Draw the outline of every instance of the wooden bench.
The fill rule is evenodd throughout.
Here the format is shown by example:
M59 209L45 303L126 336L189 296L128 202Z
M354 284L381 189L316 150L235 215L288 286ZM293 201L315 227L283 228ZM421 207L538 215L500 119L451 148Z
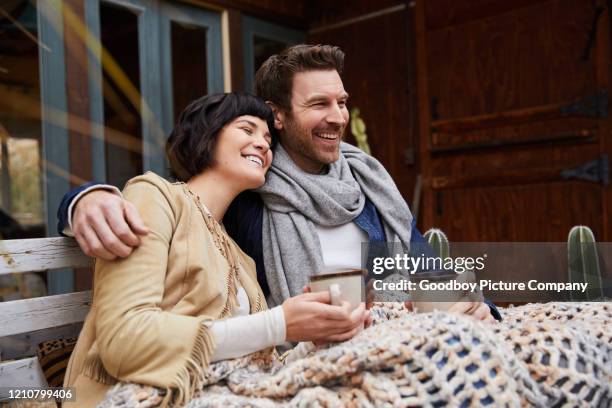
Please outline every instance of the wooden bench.
M8 397L1 392L2 387L46 387L47 383L38 362L37 353L38 344L46 340L75 337L77 336L91 304L91 291L80 292L4 302L0 302L0 401ZM15 273L38 272L64 268L90 267L93 263L92 259L83 254L74 239L61 237L49 238L14 240L0 240L0 275Z

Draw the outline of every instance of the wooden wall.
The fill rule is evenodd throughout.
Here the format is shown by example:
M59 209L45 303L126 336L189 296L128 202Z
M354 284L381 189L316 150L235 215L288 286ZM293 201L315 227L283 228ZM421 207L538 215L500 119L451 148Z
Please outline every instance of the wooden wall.
M410 33L414 15L413 8L407 6L408 2L395 0L373 1L359 0L351 3L349 8L344 2L267 0L263 1L239 0L189 0L185 2L207 7L227 10L229 19L231 74L232 89L243 89L243 57L241 39L241 18L244 13L292 27L303 28L309 27L308 42L338 44L347 54L344 77L345 85L351 95L350 104L361 108L361 114L368 128L369 141L374 155L387 167L405 198L410 201L412 197L416 175L417 146L415 137L416 125L414 75L414 57L411 51L414 47ZM82 110L87 106L87 77L83 70L86 63L82 44L70 26L66 24L67 58L78 63L68 65L69 110L78 118L88 114ZM81 133L73 131L71 138L71 155L86 154L87 146L83 145ZM91 173L87 163L73 161L72 174L79 179L90 179ZM67 2L78 18L82 18L83 0L71 0ZM371 45L375 38L376 46Z
M360 107L374 156L387 167L405 198L411 203L417 174L423 174L424 184L419 226L423 229L435 226L448 230L451 240L563 240L570 226L580 223L591 225L600 240L610 239L609 215L612 198L609 185L561 177L561 172L612 153L608 134L610 126L608 118L576 113L563 113L563 108L609 87L609 14L606 1L560 0L463 0L420 0L416 2L398 0L331 2L322 0L302 1L272 0L185 0L189 3L228 10L233 89L242 89L241 17L245 14L308 30L307 42L337 44L347 53L343 82L351 95L350 106ZM79 116L87 98L79 65L67 71L70 113ZM69 56L82 59L82 49L67 45ZM75 165L73 173L87 179L88 171ZM75 134L73 156L84 150ZM77 12L84 0L69 0Z
M590 181L574 177L567 179L562 173L611 154L609 139L610 124L608 108L610 39L609 12L605 1L561 0L515 1L495 0L467 0L460 2L448 0L418 0L417 5L417 35L421 157L425 183L423 208L425 225L436 225L446 231L452 241L564 241L570 228L577 224L590 225L599 240L609 240L612 235L609 219L610 205L610 186L601 181Z

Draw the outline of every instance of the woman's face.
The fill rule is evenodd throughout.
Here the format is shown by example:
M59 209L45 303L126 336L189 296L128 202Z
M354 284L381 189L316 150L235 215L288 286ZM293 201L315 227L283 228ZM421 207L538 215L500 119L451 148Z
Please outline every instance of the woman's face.
M237 184L242 190L258 188L265 183L265 175L272 162L272 152L270 148L272 139L266 121L258 117L247 115L236 118L225 126L219 133L214 155L214 164L212 168L226 180Z

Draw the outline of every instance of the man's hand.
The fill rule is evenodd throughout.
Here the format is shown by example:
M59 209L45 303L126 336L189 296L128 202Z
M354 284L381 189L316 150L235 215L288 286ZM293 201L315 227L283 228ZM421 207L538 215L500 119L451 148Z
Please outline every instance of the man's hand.
M478 320L488 323L495 323L496 321L492 315L489 307L486 303L480 302L462 302L455 303L448 311L452 313L463 314L468 315Z
M363 303L351 312L349 302L344 302L339 306L332 306L329 291L324 292L306 293L287 299L282 305L285 316L286 328L286 340L291 341L312 341L318 343L346 341L357 334L369 315Z
M126 257L132 252L133 248L140 245L139 235L145 235L149 232L133 204L106 190L95 190L84 195L75 205L72 223L72 229L76 239L84 253L90 256L102 258L106 260L112 260L118 257Z

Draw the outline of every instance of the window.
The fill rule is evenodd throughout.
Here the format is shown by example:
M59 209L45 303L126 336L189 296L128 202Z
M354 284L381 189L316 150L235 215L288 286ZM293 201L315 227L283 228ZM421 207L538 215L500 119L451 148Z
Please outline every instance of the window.
M164 146L177 114L190 100L210 92L222 92L224 87L221 39L221 17L219 13L175 2L156 0L84 0L86 27L93 40L88 46L88 68L87 72L92 154L81 159L91 161L94 179L122 187L126 180L149 169L166 176L167 168L164 156ZM66 63L64 49L64 1L11 0L0 5L0 148L0 233L4 239L55 235L57 209L62 197L69 189L70 173L66 92ZM73 271L65 270L48 274L47 285L50 294L71 292L74 287Z
M206 94L224 92L223 65L221 30L221 19L219 13L173 3L164 3L161 8L160 18L161 24L162 75L164 79L162 83L162 94L165 134L169 135L180 113L189 102Z
M45 235L44 216L44 206L41 175L41 157L42 137L41 114L41 97L39 75L38 29L36 20L37 14L35 5L26 0L13 3L13 7L5 12L0 22L0 48L2 52L0 59L0 91L3 95L0 99L0 171L1 175L0 202L3 221L0 225L0 234L3 238L38 237Z
M168 175L164 155L165 140L172 128L176 116L188 102L208 92L223 92L223 80L220 14L185 5L149 0L90 0L86 3L87 25L92 34L100 40L101 48L90 53L90 81L89 88L92 121L99 125L93 127L92 160L95 179L122 187L128 179L150 169L161 175Z
M140 99L131 94L129 87L117 80L120 74L115 71L115 76L110 76L113 71L109 69L103 72L102 94L104 105L104 135L105 179L107 183L121 187L131 178L143 172L142 143L142 128ZM104 2L100 4L100 32L101 44L107 53L103 58L103 62L110 66L111 62L105 59L113 59L131 85L140 93L140 71L138 29L138 15L127 8Z
M54 232L56 222L55 211L63 194L68 188L68 173L65 82L61 3L40 1L16 0L2 3L0 16L0 238L27 238L44 236ZM64 270L51 275L46 282L43 274L4 275L0 281L0 300L40 296L48 293L58 293L71 286L71 277Z

